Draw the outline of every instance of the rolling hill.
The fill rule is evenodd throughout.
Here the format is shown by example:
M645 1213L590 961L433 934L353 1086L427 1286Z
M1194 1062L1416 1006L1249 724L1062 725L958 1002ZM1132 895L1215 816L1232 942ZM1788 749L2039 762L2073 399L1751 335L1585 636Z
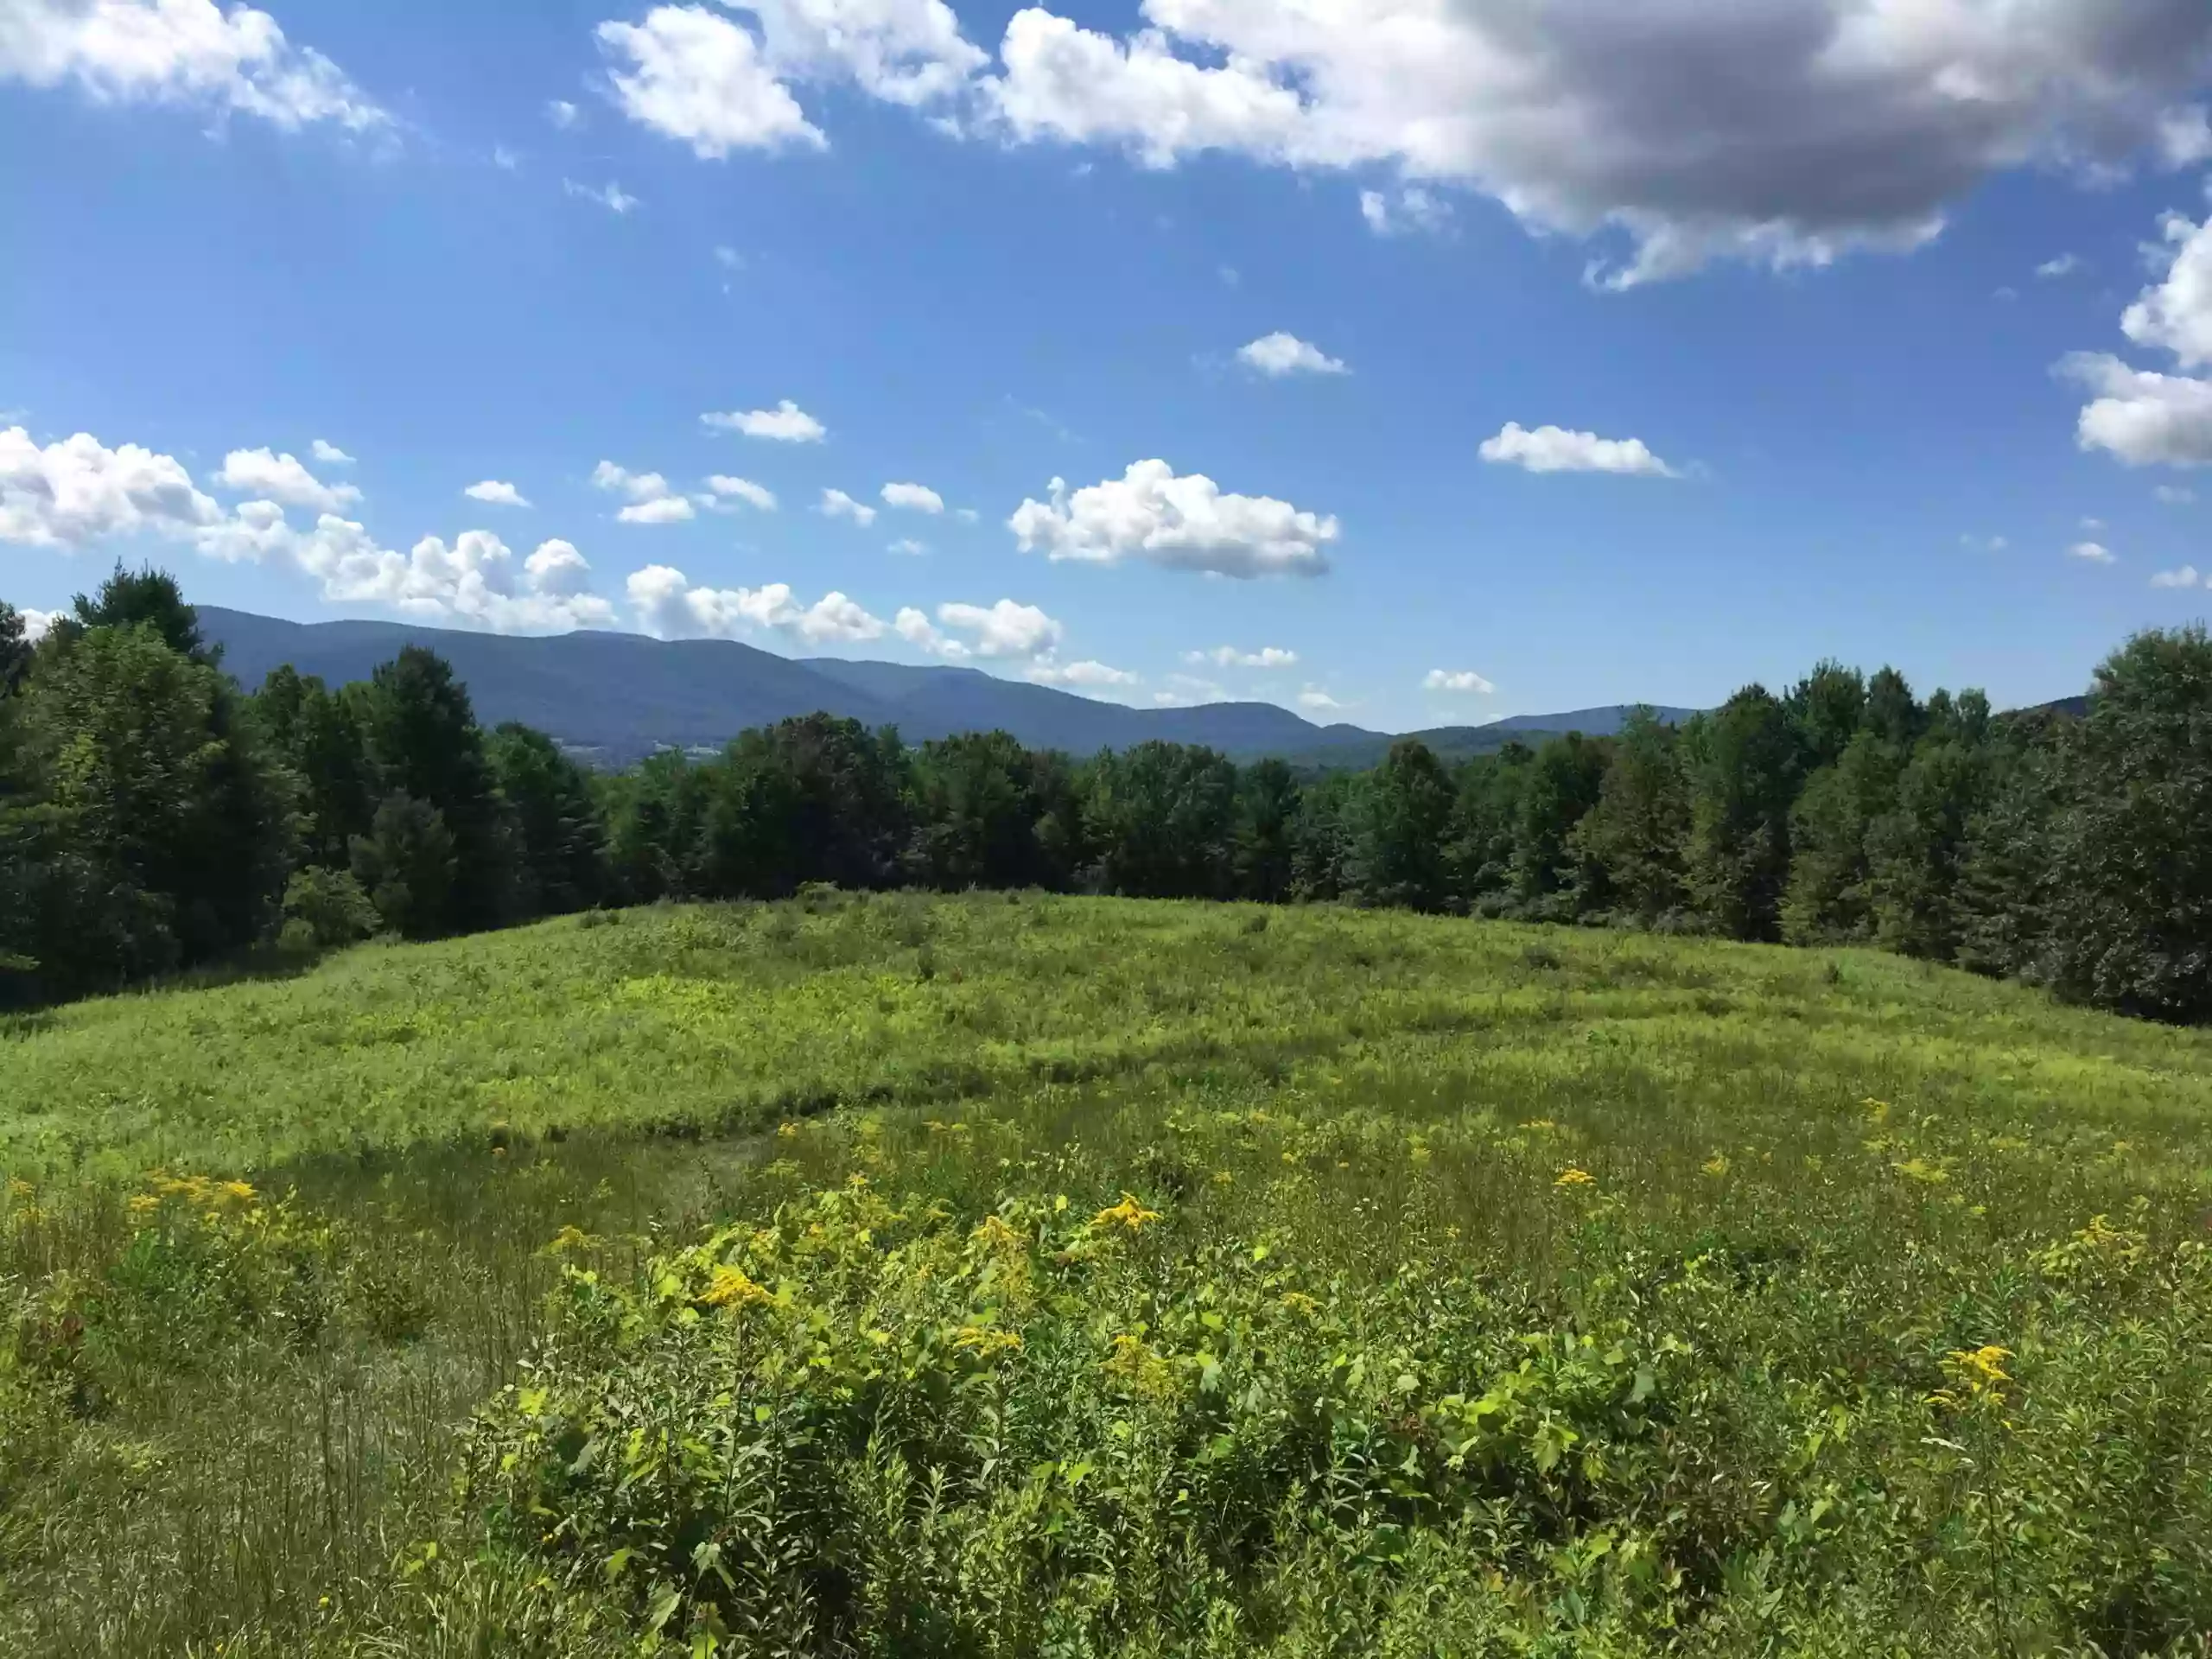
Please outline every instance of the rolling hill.
M1394 737L1347 724L1319 725L1271 702L1233 702L1173 709L1134 709L964 668L827 658L793 659L732 640L662 641L635 634L589 631L546 637L506 636L365 620L302 624L212 606L198 607L204 633L223 647L225 666L248 688L285 663L333 684L364 678L409 643L431 647L452 664L487 725L516 720L542 729L601 765L626 765L659 747L715 747L745 728L820 710L898 729L913 742L976 730L1005 729L1029 747L1086 753L1155 739L1208 746L1243 760L1273 754L1312 769L1373 765ZM1559 715L1518 715L1491 726L1446 728L1418 734L1448 759L1492 751L1509 741L1574 728L1599 735L1618 730L1626 710L1613 707Z

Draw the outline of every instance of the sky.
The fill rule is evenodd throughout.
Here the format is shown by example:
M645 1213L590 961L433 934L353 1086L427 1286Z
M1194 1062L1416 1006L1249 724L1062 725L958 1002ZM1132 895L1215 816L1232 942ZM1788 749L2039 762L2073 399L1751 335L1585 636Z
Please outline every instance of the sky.
M363 615L528 633L583 626L738 639L785 653L960 664L1141 706L1255 697L1390 731L1623 702L1708 706L1754 679L1780 690L1826 656L2021 704L2070 694L2131 631L2200 619L2212 574L2212 10L2200 0L1180 0L1020 10L919 0L760 0L760 5L303 0L0 0L0 578L35 624L122 560L170 568L196 600L305 620Z

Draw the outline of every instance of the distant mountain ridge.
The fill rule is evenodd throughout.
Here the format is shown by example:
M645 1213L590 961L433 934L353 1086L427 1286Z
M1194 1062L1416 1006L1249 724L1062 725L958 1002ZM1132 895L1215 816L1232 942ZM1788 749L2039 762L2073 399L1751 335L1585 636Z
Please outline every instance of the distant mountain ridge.
M1347 724L1319 725L1273 703L1230 702L1173 709L1134 709L960 667L823 658L793 659L732 640L660 641L636 634L590 631L553 636L509 636L363 620L302 624L204 604L197 608L204 634L224 648L224 666L250 689L285 663L334 685L365 677L409 643L430 647L452 664L486 725L519 720L607 765L626 765L660 747L718 747L740 731L818 711L897 728L911 741L1002 728L1029 747L1084 754L1155 739L1210 747L1241 760L1277 755L1309 766L1368 766L1382 757L1395 737ZM1627 705L1417 734L1448 759L1492 751L1510 741L1573 728L1599 736L1619 730ZM1662 718L1686 718L1691 710L1661 709Z

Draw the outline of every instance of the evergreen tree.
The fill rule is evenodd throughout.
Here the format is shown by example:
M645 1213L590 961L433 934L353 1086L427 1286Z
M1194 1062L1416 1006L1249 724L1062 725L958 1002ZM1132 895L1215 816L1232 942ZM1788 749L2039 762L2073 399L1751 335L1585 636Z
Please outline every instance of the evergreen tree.
M1538 920L1566 920L1602 908L1608 900L1604 865L1586 852L1575 830L1601 799L1607 766L1605 746L1575 732L1544 743L1529 766L1520 791L1512 859L1513 890L1522 913Z
M1243 770L1238 784L1233 842L1235 890L1238 897L1271 904L1287 901L1295 887L1298 824L1302 797L1291 766L1279 759L1264 759Z
M175 576L149 566L133 573L119 563L93 595L75 594L70 612L54 620L53 631L66 646L95 627L127 628L143 624L150 626L168 646L197 664L219 666L222 650L208 645L200 628L196 609L186 602Z
M1735 694L1720 709L1694 721L1684 738L1692 798L1691 830L1686 857L1686 882L1694 902L1714 927L1729 937L1758 940L1778 938L1780 903L1790 861L1788 822L1798 780L1796 738L1783 707L1762 687L1754 684Z
M1866 721L1869 691L1865 676L1831 659L1824 659L1786 696L1785 706L1800 747L1804 770L1809 773L1836 764Z
M512 820L519 861L518 908L525 914L568 913L597 904L605 892L605 835L589 785L582 770L546 735L520 723L506 722L494 731L487 747L493 773Z
M1791 810L1791 869L1780 916L1783 938L1797 944L1863 942L1872 939L1875 929L1869 845L1870 830L1893 806L1902 759L1870 728L1862 728L1853 735L1837 759L1809 778Z
M1689 795L1678 759L1676 734L1645 706L1634 709L1612 749L1597 804L1573 830L1573 856L1600 869L1618 903L1641 925L1650 927L1684 903L1683 855L1689 824Z
M1432 751L1416 738L1394 741L1382 766L1366 776L1352 796L1350 842L1345 874L1346 895L1364 905L1435 911L1446 908L1452 898L1447 841L1455 795L1448 775Z
M452 842L454 871L441 925L445 930L465 932L497 925L515 915L518 861L514 842L467 692L442 658L426 648L409 645L391 661L378 667L355 705L379 788L386 796L399 795L435 809Z
M1472 906L1494 910L1506 904L1515 880L1517 834L1521 822L1521 798L1534 765L1534 751L1516 741L1510 741L1494 754L1471 759L1459 772L1451 832L1454 889Z
M14 606L0 601L0 700L19 695L29 677L34 652L24 617Z
M2204 830L2212 819L2212 642L2202 626L2138 634L2099 667L2078 740L2068 746L2067 805L2056 823L2050 956L2056 987L2078 1000L2164 1020L2198 1021L2212 1017L2212 839Z
M457 845L439 809L404 791L395 791L380 802L367 834L353 839L351 870L386 925L410 940L434 938L450 931L455 909L454 888L460 866Z

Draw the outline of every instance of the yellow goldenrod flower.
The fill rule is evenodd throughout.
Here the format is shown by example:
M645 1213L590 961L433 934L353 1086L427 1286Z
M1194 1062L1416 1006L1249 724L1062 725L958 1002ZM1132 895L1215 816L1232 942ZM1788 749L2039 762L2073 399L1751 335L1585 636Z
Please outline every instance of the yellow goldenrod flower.
M1162 1218L1160 1213L1143 1208L1135 1195L1124 1192L1121 1203L1096 1213L1090 1225L1101 1228L1124 1226L1133 1233L1140 1231L1143 1226Z
M955 1348L974 1351L985 1357L1022 1348L1023 1341L1019 1333L994 1328L972 1325L960 1327L954 1336Z
M1717 1153L1702 1166L1704 1173L1715 1177L1726 1176L1731 1166L1730 1160L1726 1154Z
M1578 1167L1568 1167L1560 1173L1554 1184L1556 1188L1573 1188L1593 1187L1597 1184L1595 1177Z
M773 1300L769 1293L740 1268L722 1263L714 1269L709 1286L696 1299L702 1306L724 1306L756 1302L766 1303Z

